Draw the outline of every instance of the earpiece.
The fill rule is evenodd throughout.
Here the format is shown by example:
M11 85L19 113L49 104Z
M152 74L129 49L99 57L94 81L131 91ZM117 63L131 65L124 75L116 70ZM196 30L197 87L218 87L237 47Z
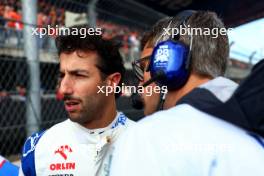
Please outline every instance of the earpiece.
M162 76L155 80L156 83L161 86L167 86L169 90L173 89L173 90L181 88L188 80L190 70L189 65L191 56L192 36L190 36L190 46L188 46L183 43L179 41L172 40L171 38L165 41L157 42L157 45L155 46L151 56L149 67L150 74L152 79L157 77L157 75L162 73ZM192 10L187 10L180 13L175 17L180 19L180 25L184 25L191 15L196 12ZM170 24L167 28L171 27L171 21Z
M189 47L183 44L184 43L177 42L170 40L162 42L161 42L155 47L151 56L150 64L149 67L150 73L152 78L159 74L163 71L163 76L159 79L156 80L157 83L162 86L164 85L168 87L168 89L177 89L183 86L186 82L188 78L189 73L189 69L186 66L188 56L189 52Z

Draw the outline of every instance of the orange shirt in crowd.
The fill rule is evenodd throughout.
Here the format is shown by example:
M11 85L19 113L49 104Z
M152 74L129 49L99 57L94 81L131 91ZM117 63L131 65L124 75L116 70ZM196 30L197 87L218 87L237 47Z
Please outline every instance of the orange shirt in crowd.
M22 23L21 23L17 21L21 21L22 17L20 16L22 15L14 11L10 11L8 12L6 17L9 19L16 20L14 21L10 21L7 23L7 27L12 28L13 28L17 29L22 30L23 26Z

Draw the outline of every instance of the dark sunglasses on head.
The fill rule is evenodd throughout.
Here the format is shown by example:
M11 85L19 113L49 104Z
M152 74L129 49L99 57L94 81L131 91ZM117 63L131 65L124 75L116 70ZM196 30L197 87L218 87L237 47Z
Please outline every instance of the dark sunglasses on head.
M150 61L150 57L152 56L146 56L148 57L141 58L134 61L132 63L133 73L134 71L135 75L139 81L143 81L144 79L144 71L149 71L149 63L144 69L144 66L142 66L142 62L146 61Z

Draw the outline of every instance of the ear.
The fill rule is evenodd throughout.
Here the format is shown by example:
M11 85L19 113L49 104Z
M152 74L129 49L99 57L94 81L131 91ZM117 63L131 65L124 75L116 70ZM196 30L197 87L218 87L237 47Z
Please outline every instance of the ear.
M115 73L114 73L108 76L108 81L107 82L108 86L111 86L115 88L119 83L121 79L121 74L117 72Z

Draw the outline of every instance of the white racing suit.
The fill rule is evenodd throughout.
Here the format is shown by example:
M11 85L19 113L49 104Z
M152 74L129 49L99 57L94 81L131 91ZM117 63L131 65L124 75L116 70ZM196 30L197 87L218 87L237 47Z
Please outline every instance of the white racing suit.
M130 125L134 123L134 122L130 120L122 113L117 113L117 115L112 123L105 128L93 130L87 129L77 123L73 122L69 119L52 127L48 130L44 132L35 134L29 137L25 143L23 150L23 153L21 161L21 168L19 172L20 176L62 176L89 176L96 175L98 168L101 167L102 161L109 148L120 134Z
M264 176L264 145L262 146L260 141L263 140L260 136L257 140L248 134L246 131L218 118L202 112L187 104L182 104L166 110L156 113L144 119L125 131L115 143L115 149L112 155L112 160L109 165L110 168L107 176Z
M114 145L114 151L111 155L111 161L108 165L108 172L105 172L104 176L203 176L264 176L264 139L256 135L252 136L247 131L217 117L208 114L199 110L194 106L190 106L185 99L182 103L167 110L161 111L145 118L124 132ZM198 107L214 105L215 103L227 101L233 93L237 86L235 83L225 78L219 77L200 86L196 94L189 93L189 102ZM205 92L204 88L210 91Z

